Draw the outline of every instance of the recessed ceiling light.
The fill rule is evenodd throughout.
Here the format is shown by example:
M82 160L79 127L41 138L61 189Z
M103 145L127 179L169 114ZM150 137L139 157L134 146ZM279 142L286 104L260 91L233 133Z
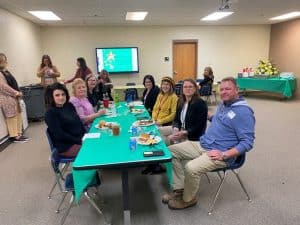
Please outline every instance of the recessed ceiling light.
M37 17L41 20L49 20L54 21L61 20L61 18L60 18L55 14L51 11L28 11L28 12Z
M139 21L144 20L148 13L149 12L127 12L126 16L126 20L128 20Z
M201 20L204 21L215 21L221 19L230 15L234 13L233 12L225 11L219 11L208 15L208 16L202 18Z
M270 20L281 20L288 19L300 16L300 12L298 11L294 12L293 12L285 14L275 17L270 18Z

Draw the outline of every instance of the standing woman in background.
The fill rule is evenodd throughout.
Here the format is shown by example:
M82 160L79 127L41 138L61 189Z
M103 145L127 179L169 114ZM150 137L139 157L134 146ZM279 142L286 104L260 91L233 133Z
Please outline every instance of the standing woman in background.
M152 75L146 75L143 80L143 84L145 88L142 99L144 105L150 115L151 117L152 115L153 107L154 107L156 100L160 90L155 84L155 83L154 79Z
M60 75L60 73L57 68L57 67L53 65L51 59L49 55L44 55L43 54L41 63L37 71L37 76L41 78L41 83L43 86L47 86L56 82L57 82L57 77L61 76Z
M205 67L203 74L204 79L200 82L199 81L200 92L201 94L201 87L205 86L203 85L208 85L210 87L210 91L211 92L214 79L214 76L213 71L211 67ZM208 93L210 94L212 93L210 93Z
M76 78L82 78L80 79L85 80L86 76L90 74L92 74L92 72L87 66L85 59L81 57L77 58L77 63L76 63L78 67L78 68L74 76L70 79L64 82L65 84L73 82Z
M19 102L20 97L22 97L22 93L21 93L19 88L17 82L13 76L7 69L7 59L6 54L0 53L0 108L3 112L5 117L9 135L13 142L25 142L29 140L29 138L22 135L22 123L21 110Z

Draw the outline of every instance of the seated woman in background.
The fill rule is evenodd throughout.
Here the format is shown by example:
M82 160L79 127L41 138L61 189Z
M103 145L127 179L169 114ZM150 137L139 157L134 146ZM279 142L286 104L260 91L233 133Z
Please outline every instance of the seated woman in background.
M92 74L91 74L87 76L85 82L86 80L87 92L87 97L89 101L92 105L95 108L99 102L103 100L103 96L99 89L96 76Z
M176 112L176 108L178 99L175 93L174 94L174 89L175 83L173 79L169 77L163 77L161 83L161 87L160 92L156 100L153 110L152 114L152 118L155 122L158 125L162 126L171 125L175 117Z
M203 75L204 77L204 79L199 83L200 91L201 94L201 87L203 87L205 85L209 85L210 87L210 91L212 90L212 86L214 79L213 71L211 67L205 67ZM210 92L209 94L211 94Z
M53 65L51 59L49 55L44 55L43 54L41 63L37 71L37 76L41 78L41 84L44 86L46 86L54 83L57 82L57 77L61 76L60 75L60 73L56 67L56 66Z
M76 63L78 67L78 68L74 76L70 79L64 82L65 84L73 82L76 78L82 78L80 79L85 80L86 76L90 74L92 74L92 72L87 66L85 59L81 57L80 57L76 59L78 60L77 61Z
M98 117L105 114L106 110L100 110L96 112L94 110L92 105L87 98L87 90L85 82L80 78L76 78L72 83L73 95L70 99L70 101L74 106L86 129L86 131L88 131L93 120Z
M187 140L192 141L199 141L199 137L204 134L206 128L207 120L208 109L206 103L199 96L197 83L192 79L184 79L182 93L179 99L177 107L175 119L172 126L160 127L159 130L161 134L167 145L173 144Z
M99 74L98 78L99 90L102 94L103 95L107 95L110 101L113 101L113 99L111 95L111 90L113 87L112 82L111 84L111 79L109 78L109 74L107 70L103 69Z
M69 157L75 157L79 151L82 143L82 138L85 132L85 129L73 105L69 101L69 94L66 88L63 84L58 83L54 83L54 84L47 86L45 94L45 102L47 103L48 109L45 115L45 121L48 127L48 131L52 139L54 145L57 149L60 156Z
M143 80L143 84L145 87L145 91L144 89L142 100L145 107L151 116L152 116L153 107L154 107L156 100L160 90L155 84L155 83L154 79L152 75L146 75Z

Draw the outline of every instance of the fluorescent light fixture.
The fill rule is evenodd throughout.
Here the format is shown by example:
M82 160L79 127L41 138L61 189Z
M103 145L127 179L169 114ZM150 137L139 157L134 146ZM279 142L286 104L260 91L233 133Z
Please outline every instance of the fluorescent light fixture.
M288 19L300 16L300 12L298 11L294 12L292 12L285 14L275 17L270 18L270 20L281 20Z
M219 11L208 15L208 16L202 18L201 20L204 21L215 21L221 19L230 15L234 13L233 12L227 11Z
M126 20L128 20L139 21L144 20L148 13L149 12L127 12L126 15Z
M61 20L61 18L60 18L55 14L51 11L27 11L31 14L37 17L41 20L45 20L54 21Z

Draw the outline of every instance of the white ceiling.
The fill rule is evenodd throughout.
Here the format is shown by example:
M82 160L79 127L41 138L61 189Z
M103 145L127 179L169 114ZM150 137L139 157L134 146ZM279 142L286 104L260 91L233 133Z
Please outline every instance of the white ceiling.
M93 25L116 26L129 26L140 25L144 26L155 25L227 25L254 24L267 24L276 23L268 18L294 11L300 11L300 0L230 0L230 9L234 11L233 15L220 21L212 22L208 22L200 21L201 18L219 9L221 5L222 0L0 0L0 7L40 25L56 26L63 25ZM51 10L60 17L63 21L49 22L41 21L27 12L31 10ZM144 21L134 22L125 21L125 16L127 11L148 11L149 13Z

